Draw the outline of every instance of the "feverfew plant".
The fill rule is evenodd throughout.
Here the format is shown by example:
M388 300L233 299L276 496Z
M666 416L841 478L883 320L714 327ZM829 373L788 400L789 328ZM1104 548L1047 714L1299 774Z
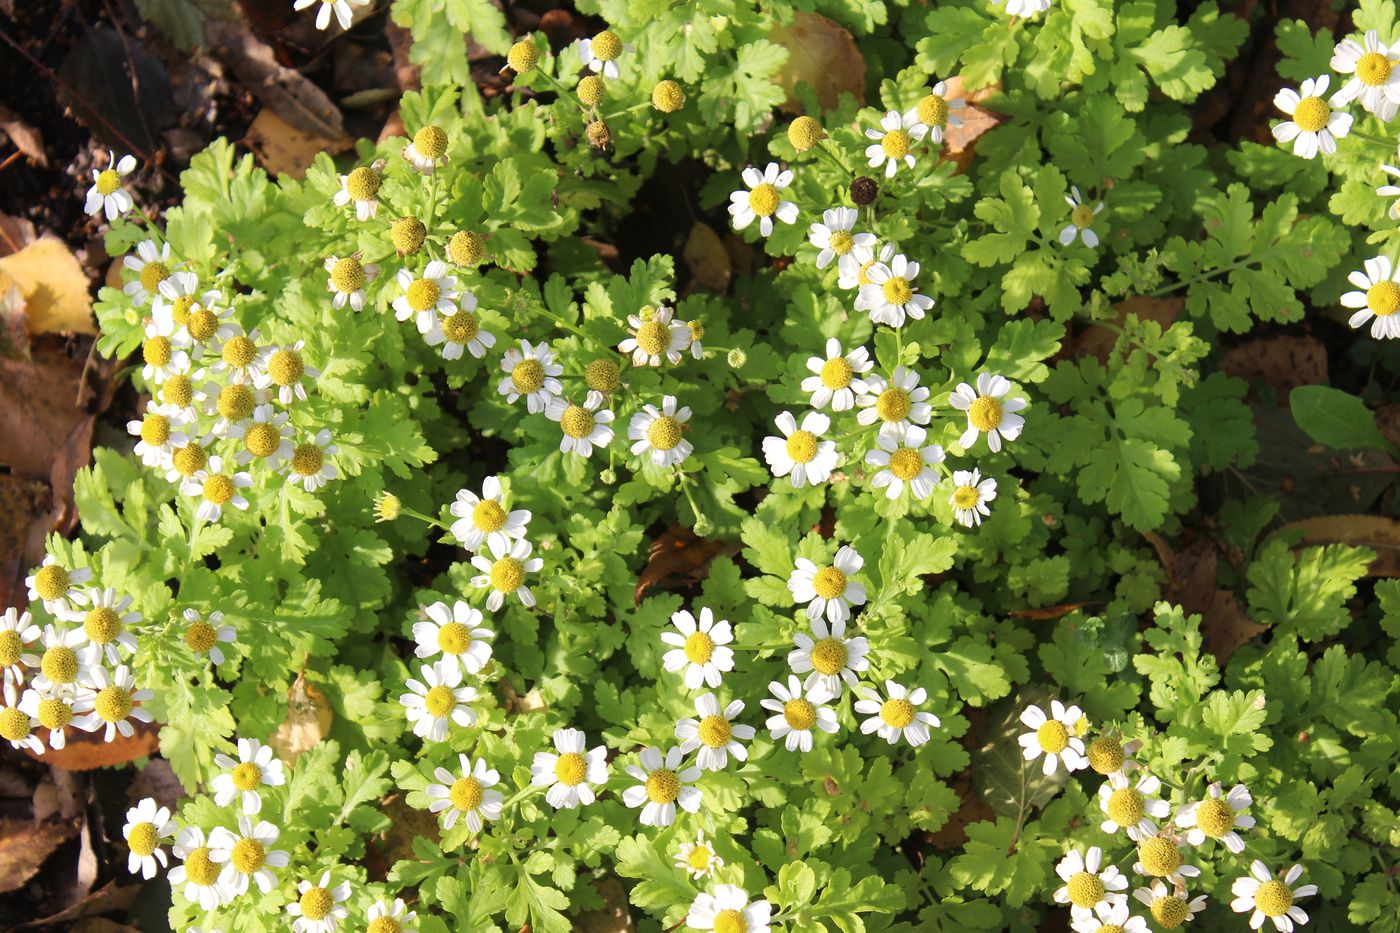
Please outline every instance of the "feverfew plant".
M1133 1L825 5L856 38L866 99L794 82L783 37L815 15L783 4L580 3L607 25L561 49L539 34L511 35L496 5L394 0L424 83L400 102L405 134L275 180L220 139L182 173L183 202L156 219L132 208L130 157L111 155L83 204L106 217L124 281L99 295L100 352L123 358L144 402L127 450L99 449L74 486L83 526L27 578L29 606L0 623L1 737L38 755L85 730L109 742L149 727L190 795L173 814L141 801L123 831L133 872L169 877L173 929L573 930L587 911L626 908L641 930L1028 930L1050 915L1080 931L1355 924L1397 930L1396 652L1400 589L1378 584L1379 606L1349 607L1373 552L1270 533L1279 504L1257 496L1221 504L1251 619L1268 630L1230 654L1205 641L1213 620L1172 605L1161 557L1212 476L1246 470L1261 452L1243 382L1218 370L1216 338L1344 306L1380 340L1399 307L1391 161L1393 4L1366 0L1341 43L1291 22L1280 33L1279 145L1204 146L1186 107L1217 83L1248 29L1209 1L1179 21L1173 7ZM670 254L626 245L646 203L684 162L699 173L688 207L746 273L716 291ZM459 26L504 62L508 91L485 100L470 81ZM353 26L354 4L320 4L315 24ZM974 107L1001 115L973 139Z

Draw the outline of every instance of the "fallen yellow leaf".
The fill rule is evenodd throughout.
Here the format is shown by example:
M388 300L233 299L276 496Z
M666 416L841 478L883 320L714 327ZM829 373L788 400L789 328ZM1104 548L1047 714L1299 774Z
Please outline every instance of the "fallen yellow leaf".
M334 715L329 703L322 692L306 681L304 671L294 682L288 693L288 710L285 718L268 742L281 759L291 766L300 755L320 742L330 731Z
M0 294L7 292L12 286L18 288L24 298L27 323L30 335L52 332L75 332L95 335L96 327L92 314L88 280L79 262L63 242L53 237L42 237L17 252L0 259Z

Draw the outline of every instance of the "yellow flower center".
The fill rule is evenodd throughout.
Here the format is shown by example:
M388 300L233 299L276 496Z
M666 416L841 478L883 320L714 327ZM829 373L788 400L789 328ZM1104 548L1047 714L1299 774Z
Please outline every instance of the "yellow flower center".
M788 436L786 443L786 451L789 457L796 463L809 463L816 455L818 446L816 437L811 431L797 430Z
M452 804L458 811L468 811L476 809L484 800L484 789L480 781L473 777L463 777L456 780L450 788L449 797Z
M1155 920L1164 928L1171 929L1180 927L1189 917L1189 905L1185 899L1171 895L1155 898L1150 907L1150 912Z
M448 253L453 262L459 266L476 265L484 258L486 243L484 238L480 234L470 231L458 231L450 239L448 245Z
M1366 293L1367 306L1376 316L1385 317L1393 315L1400 310L1400 284L1390 280L1382 280L1370 286Z
M583 782L586 774L586 762L584 756L578 753L571 752L560 755L557 759L554 771L557 782L573 788Z
M648 429L647 435L649 444L656 450L667 451L675 448L680 442L682 434L680 424L675 418L663 415L655 419Z
M814 726L817 720L817 708L811 701L801 698L789 699L784 705L783 715L787 724L791 729L799 731L808 730Z
M703 872L709 869L712 857L711 851L707 846L701 845L696 845L687 856L686 861L688 866L692 869L699 872Z
M698 729L698 735L703 744L711 748L719 748L725 746L730 740L732 733L732 727L728 720L722 715L712 715L701 718Z
M585 106L594 107L604 99L606 88L605 82L599 75L588 75L579 82L577 92L580 100Z
M151 822L141 822L132 826L128 832L127 839L128 846L131 852L139 856L150 856L154 851L158 842L156 827Z
M432 160L436 160L442 157L445 153L448 141L447 133L440 127L435 125L429 125L418 130L413 139L413 145L419 155Z
M780 197L778 189L772 183L764 182L756 186L749 192L748 201L750 209L758 216L765 217L773 215L779 207Z
M306 442L297 445L294 449L291 463L293 472L301 476L311 476L319 474L324 464L324 455L320 447L316 443Z
M346 188L352 199L358 201L369 201L375 198L382 183L381 175L371 168L362 166L354 169L348 174L346 181Z
M590 44L592 55L596 58L606 62L616 59L621 53L623 48L620 38L610 30L603 30L593 37Z
M1081 870L1070 878L1067 885L1070 903L1077 907L1088 909L1092 908L1104 899L1106 890L1104 885L1097 875Z
M920 453L916 448L902 447L891 454L889 465L890 472L897 478L907 482L918 476L924 467L924 463Z
M592 431L595 425L595 419L592 413L583 407L575 405L569 405L562 414L560 422L564 434L571 438L580 439L587 437Z
M1168 839L1161 837L1152 837L1140 843L1138 855L1145 875L1152 876L1168 876L1175 872L1182 864L1182 857L1179 847Z
M73 717L73 709L68 703L61 699L51 697L40 701L37 712L37 717L41 725L50 730L57 730L62 729L70 723Z
M170 422L166 417L158 414L148 414L143 419L140 431L140 435L143 441L150 446L157 447L164 445L169 439L171 432Z
M428 279L415 279L408 287L406 291L406 299L411 309L417 312L422 312L435 307L442 292L436 282Z
M543 365L538 359L531 357L522 360L513 367L510 378L519 394L527 395L537 392L543 387L545 376Z
M280 445L281 436L278 430L270 424L264 423L257 423L250 426L244 434L244 447L257 458L264 458L274 453Z
M915 707L909 700L902 698L889 698L882 704L879 715L882 720L886 725L899 729L906 728L915 721Z
M108 169L100 172L95 182L95 186L99 194L104 197L112 195L120 187L120 175L113 169Z
M162 282L169 277L170 273L169 267L164 263L159 261L153 261L144 264L140 272L139 279L142 286L147 292L155 292Z
M254 408L255 398L252 388L244 383L233 383L221 389L216 403L216 407L219 414L226 419L234 422L243 420L250 416Z
M813 575L813 587L817 595L825 599L833 599L843 594L846 588L847 579L843 573L834 566L829 566L820 569Z
M881 148L887 157L893 159L902 159L909 153L911 142L909 134L902 130L893 130L886 133L881 140Z
M191 623L187 628L184 637L185 644L193 651L200 654L208 652L214 645L217 639L217 633L213 626L202 620Z
M692 342L697 342L701 340L705 333L705 326L698 320L693 320L686 324Z
M164 336L155 336L144 341L142 348L143 359L148 364L157 368L161 368L169 364L173 355L173 346L169 338Z
M1057 754L1063 751L1069 745L1069 733L1065 726L1057 720L1049 720L1037 729L1037 739L1040 746L1046 753Z
M987 432L997 428L1001 421L1003 411L1001 403L995 398L983 396L976 399L972 402L968 410L969 420L973 427L982 432Z
M288 386L295 385L302 377L305 371L305 364L300 354L295 350L283 348L273 353L268 360L267 372L273 383L279 386Z
M380 916L371 920L366 929L366 933L402 933L402 925L395 919L388 916Z
M680 780L675 771L662 768L651 772L647 778L645 787L648 797L652 802L660 804L673 803L678 798L680 789Z
M1145 801L1141 793L1134 788L1127 787L1114 790L1110 795L1104 810L1111 821L1122 827L1135 827L1145 814Z
M670 329L658 320L652 320L644 323L639 326L636 333L636 339L639 347L650 356L659 356L666 352L670 345Z
M446 717L456 707L456 698L451 688L441 685L428 690L424 699L425 708L430 715L436 718Z
M238 335L229 339L223 346L221 354L223 361L235 369L245 369L255 360L257 353L257 346L248 336Z
M598 359L589 364L585 373L586 383L591 390L606 393L614 392L620 385L620 369L615 361L608 359Z
M200 342L206 342L216 334L219 321L218 316L211 309L201 308L190 312L185 324L186 329L191 338Z
M1090 765L1097 773L1105 775L1118 771L1122 766L1125 758L1122 746L1118 739L1108 736L1100 736L1090 743L1086 750L1086 754Z
M444 318L441 324L442 331L447 340L455 344L464 345L475 339L479 332L479 323L477 318L471 311L461 310Z
M352 293L364 287L366 283L366 272L358 259L353 256L339 259L333 264L330 275L332 283L338 292L345 293Z
M843 357L836 357L825 361L821 367L820 378L823 385L828 389L835 390L846 388L851 384L853 377L853 366Z
M402 217L392 223L390 229L391 242L399 253L407 255L416 254L421 248L426 237L426 229L423 223L415 217Z
M909 302L913 295L913 290L906 278L895 276L891 276L882 285L882 292L886 300L892 304L903 305Z
M189 406L193 400L193 383L188 376L176 374L169 377L162 387L162 400L166 403L181 408Z
M104 645L112 642L117 639L123 630L123 626L121 618L115 610L109 607L98 606L88 611L85 616L84 623L84 631L90 641L95 644Z
M0 711L0 738L14 742L22 741L30 735L31 729L31 720L27 714L14 707L7 707Z
M652 94L652 103L654 108L663 113L672 113L678 110L684 105L685 99L684 91L678 83L672 80L667 79L659 82L654 86Z
M56 600L68 591L70 584L70 576L66 569L56 564L46 564L39 568L34 575L34 588L41 599L47 601Z
M848 658L848 651L843 641L836 638L827 638L819 641L813 646L811 653L811 662L814 669L820 674L828 676L838 674L846 665Z
M131 694L128 690L114 685L109 685L100 691L96 698L94 706L95 710L104 721L111 723L119 722L125 719L132 711L134 704Z
M506 593L512 593L522 585L524 577L524 566L520 561L512 557L504 557L495 561L489 573L490 585L499 592Z
M876 260L872 258L863 263L858 269L857 278L858 285L868 285L873 284L867 274L872 267L876 264Z
M48 680L57 684L71 683L76 680L78 669L78 659L76 653L69 647L62 645L57 645L47 649L41 657L41 671Z
M266 859L266 851L263 845L255 839L249 838L242 838L236 841L231 851L230 863L239 872L245 874L253 874L261 869Z
M1279 880L1272 879L1261 884L1255 895L1255 907L1268 918L1276 917L1284 915L1292 905L1294 897L1290 888Z
M1295 109L1293 116L1293 122L1304 132L1315 133L1325 128L1330 119L1331 111L1329 107L1321 97L1314 96L1301 99Z
M1093 207L1086 204L1080 204L1073 208L1071 215L1071 221L1077 229L1082 230L1087 228L1091 225L1095 215Z
M930 94L922 98L917 106L917 116L922 123L930 127L942 127L946 125L949 112L949 105L945 98L936 94Z
M9 630L0 630L0 668L16 665L19 661L22 649L22 641L17 631Z
M225 474L212 474L204 481L202 489L203 497L208 501L216 505L223 505L229 502L235 494L236 488L232 479Z
M201 846L190 851L184 861L187 880L198 886L210 886L214 884L219 874L219 867L210 857L210 851L208 847Z
M1235 813L1228 801L1222 798L1208 798L1200 803L1196 811L1196 825L1206 836L1216 839L1222 838L1234 828L1235 820Z
M1386 56L1374 50L1363 54L1357 63L1355 72L1358 79L1364 84L1370 86L1379 86L1386 83L1394 65Z
M441 627L438 632L437 639L439 648L447 655L458 655L464 653L470 648L472 641L470 629L462 623L452 622Z
M912 409L912 399L909 393L899 387L889 387L882 391L876 399L876 411L881 420L891 424L905 420L909 415Z
M253 791L261 782L263 773L261 768L256 763L250 762L242 762L235 766L231 772L232 781L236 789L241 792Z
M704 664L709 662L714 652L714 642L709 634L697 631L688 636L685 640L683 649L688 662L695 664Z
M852 234L848 231L841 230L832 232L829 237L828 244L829 248L838 255L844 255L852 249L854 242Z
M714 933L747 933L748 929L747 921L741 911L731 909L727 909L718 912L715 917L713 927Z
M189 444L174 451L171 458L172 464L179 474L186 477L190 477L207 466L208 454L203 448L195 444Z
M953 494L953 503L956 508L964 510L972 510L979 504L980 496L976 487L964 485L956 487Z
M185 326L188 322L190 314L196 299L190 295L180 295L170 303L172 319L177 325Z
M825 134L818 121L810 116L804 115L796 118L789 126L787 132L789 141L798 152L804 152L811 149L819 143Z
M478 530L489 533L500 530L506 523L508 516L500 503L495 500L483 499L474 507L472 517L473 523Z
M330 914L334 903L330 892L322 887L310 887L300 897L299 903L303 917L311 921L321 921Z

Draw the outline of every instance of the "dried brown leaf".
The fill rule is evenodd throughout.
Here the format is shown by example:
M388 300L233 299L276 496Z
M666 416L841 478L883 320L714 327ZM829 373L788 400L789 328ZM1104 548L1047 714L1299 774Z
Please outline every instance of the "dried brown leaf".
M639 576L633 599L638 605L652 588L678 580L689 585L705 578L710 561L724 552L733 553L738 549L724 542L699 538L683 526L673 526L653 542L646 567Z
M66 244L56 238L45 236L10 255L0 258L0 293L7 292L12 286L18 288L24 297L28 331L32 334L74 332L95 335L96 325L92 313L88 279L81 265Z
M246 141L257 157L260 164L272 175L286 174L294 178L302 178L319 153L323 151L333 155L344 151L350 147L349 137L343 135L337 138L325 137L293 126L269 108L264 108L253 121L248 130Z
M805 82L813 88L823 111L833 109L838 105L840 93L850 93L860 105L864 105L866 63L849 31L832 20L815 13L798 11L790 24L774 26L768 35L769 40L786 48L789 53L789 58L774 77L774 81L787 91L788 98L779 108L790 113L801 113L804 109L795 96L795 89L799 82Z
M60 749L47 748L41 756L26 751L32 758L69 771L82 771L127 764L155 754L158 747L159 726L154 723L139 723L134 723L133 735L129 737L115 735L112 742L103 741L103 732L87 733L72 728L67 731L65 748ZM41 727L40 734L45 735Z
M1295 530L1302 532L1301 544L1308 545L1342 544L1368 547L1377 554L1367 570L1370 576L1393 577L1400 576L1400 521L1386 516L1358 514L1313 517L1284 525L1283 531Z
M728 288L732 275L731 261L723 241L713 228L702 222L696 222L689 233L683 248L683 259L692 276L692 284L699 289L722 294Z
M322 741L329 732L334 718L329 702L321 691L307 681L303 671L293 683L288 694L288 710L285 718L267 742L288 765L292 765L300 755Z
M52 852L75 835L80 827L80 821L54 821L39 823L23 820L2 820L0 824L0 893L16 890L34 876Z

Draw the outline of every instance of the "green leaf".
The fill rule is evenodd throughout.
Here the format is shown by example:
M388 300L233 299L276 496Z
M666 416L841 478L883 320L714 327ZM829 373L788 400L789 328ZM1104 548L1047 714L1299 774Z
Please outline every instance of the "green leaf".
M1360 398L1331 387L1318 385L1307 385L1294 387L1289 397L1290 408L1297 425L1315 441L1335 449L1345 450L1368 446L1393 450L1376 425L1374 415Z

